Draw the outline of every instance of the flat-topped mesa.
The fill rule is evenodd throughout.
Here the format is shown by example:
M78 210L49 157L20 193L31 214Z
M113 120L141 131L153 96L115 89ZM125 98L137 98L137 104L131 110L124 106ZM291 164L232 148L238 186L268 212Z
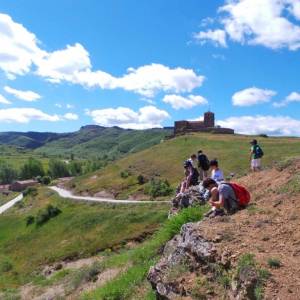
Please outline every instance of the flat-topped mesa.
M174 133L175 135L187 133L192 132L207 132L225 134L234 134L234 130L229 128L224 128L219 126L215 126L215 116L213 112L208 111L204 113L204 120L202 121L189 121L185 120L179 121L175 121L174 126Z

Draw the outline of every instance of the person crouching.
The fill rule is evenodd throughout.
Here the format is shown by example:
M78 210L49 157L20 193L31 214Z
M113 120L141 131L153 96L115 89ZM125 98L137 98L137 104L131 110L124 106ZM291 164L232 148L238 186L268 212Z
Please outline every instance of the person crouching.
M212 206L212 210L205 216L212 216L223 215L224 213L228 214L232 214L236 212L239 207L237 199L235 193L233 189L230 185L223 182L219 183L219 184L214 180L210 178L206 178L203 183L203 187L209 191L211 196L208 202Z

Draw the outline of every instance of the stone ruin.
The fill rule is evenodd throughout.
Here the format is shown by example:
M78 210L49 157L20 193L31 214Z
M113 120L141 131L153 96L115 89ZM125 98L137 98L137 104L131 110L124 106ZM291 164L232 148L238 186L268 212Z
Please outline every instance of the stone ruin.
M215 116L213 112L208 111L204 113L204 120L202 121L188 121L184 120L180 121L175 121L174 126L174 135L185 134L185 133L194 132L207 132L223 134L234 134L234 130L229 128L224 128L219 126L215 126Z

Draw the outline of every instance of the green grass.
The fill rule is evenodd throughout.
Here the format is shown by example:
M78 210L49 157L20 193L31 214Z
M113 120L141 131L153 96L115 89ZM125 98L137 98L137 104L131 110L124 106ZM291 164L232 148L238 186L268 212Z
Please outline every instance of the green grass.
M9 194L7 195L1 192L0 193L0 206L3 205L9 201L15 198L18 194L19 193L13 192L9 192Z
M281 267L281 263L279 259L275 258L269 258L267 262L269 267L274 268L279 268Z
M6 267L10 262L9 270L0 271L0 289L17 287L34 279L43 265L66 259L88 257L106 249L119 249L130 240L151 233L157 229L160 223L166 219L168 209L168 205L146 204L139 205L91 204L70 201L62 199L55 193L43 187L35 197L29 196L24 199L22 206L12 208L0 217L0 261ZM29 215L37 216L39 210L44 210L50 204L59 208L62 212L44 224L38 227L33 224L26 227L26 220Z
M193 222L201 220L208 208L206 207L192 207L182 210L181 213L166 221L154 235L140 246L132 250L110 258L103 263L103 268L120 267L127 266L126 270L114 279L110 281L103 286L91 292L84 295L82 299L133 299L132 296L136 291L137 287L145 284L145 279L150 267L156 263L159 257L159 251L164 244L180 231L182 225L189 222ZM153 294L148 288L147 299L153 299Z
M189 134L191 135L182 136L169 140L145 150L128 156L111 164L105 168L92 174L88 174L75 179L70 184L75 188L76 192L88 191L92 194L102 190L114 192L118 198L126 198L132 194L142 194L145 186L138 184L137 176L142 175L149 180L154 177L168 180L174 189L183 177L183 170L182 165L184 160L194 153L201 149L207 154L210 159L217 158L226 177L232 172L241 177L249 172L249 156L250 146L249 142L254 136L203 134ZM263 158L263 166L269 166L278 161L299 155L300 149L300 143L298 138L273 138L258 138L265 154ZM125 178L120 176L121 171L126 172L130 175Z

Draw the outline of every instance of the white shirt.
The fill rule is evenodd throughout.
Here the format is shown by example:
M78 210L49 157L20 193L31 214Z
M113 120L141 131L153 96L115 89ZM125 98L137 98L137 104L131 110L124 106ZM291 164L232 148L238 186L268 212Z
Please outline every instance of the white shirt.
M222 171L219 169L214 170L216 169L212 170L211 174L211 178L216 181L219 182L224 180L224 176Z

